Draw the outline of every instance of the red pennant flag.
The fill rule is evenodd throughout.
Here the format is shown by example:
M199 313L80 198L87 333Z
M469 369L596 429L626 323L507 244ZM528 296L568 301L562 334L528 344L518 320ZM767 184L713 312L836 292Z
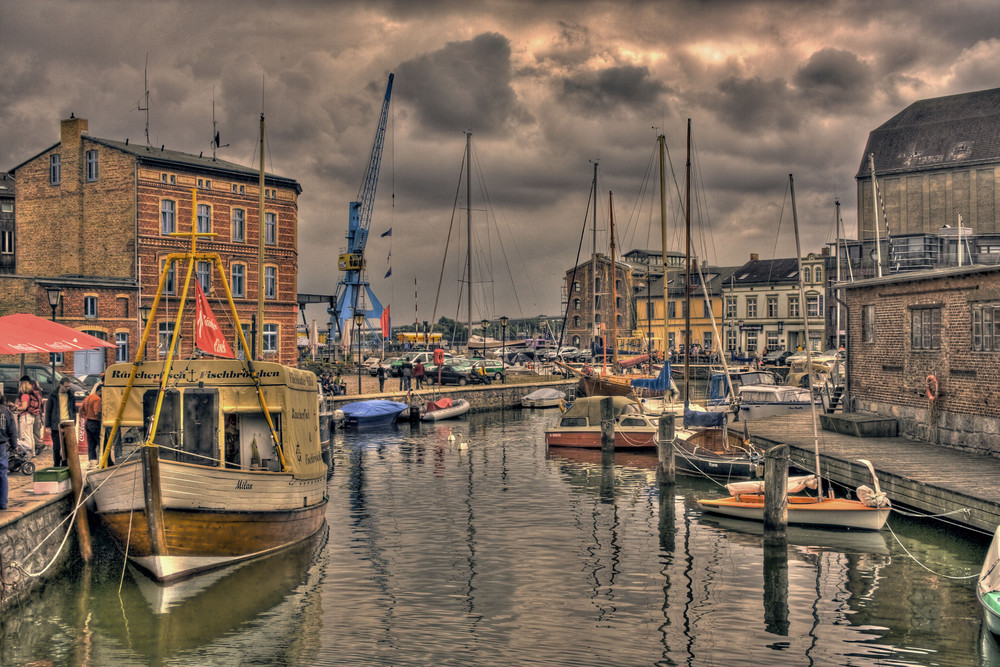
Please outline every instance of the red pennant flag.
M380 320L382 334L383 338L388 338L390 334L390 314L389 306L386 306L383 310Z
M196 344L198 348L207 353L219 357L234 358L234 355L228 343L222 335L221 330L199 282L196 280Z

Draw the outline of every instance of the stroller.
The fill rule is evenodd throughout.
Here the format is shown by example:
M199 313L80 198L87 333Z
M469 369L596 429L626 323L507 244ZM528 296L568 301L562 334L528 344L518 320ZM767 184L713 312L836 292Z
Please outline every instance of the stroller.
M30 460L30 456L28 450L18 442L13 448L9 450L9 458L8 467L10 472L13 473L18 471L27 476L33 475L35 471L35 464Z

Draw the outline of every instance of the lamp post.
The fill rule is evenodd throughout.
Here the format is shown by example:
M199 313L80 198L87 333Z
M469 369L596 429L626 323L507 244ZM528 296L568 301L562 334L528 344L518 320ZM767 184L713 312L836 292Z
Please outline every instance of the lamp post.
M509 320L507 316L500 316L500 325L502 333L502 383L506 382L505 367L506 357L505 350L506 330Z
M742 332L744 324L742 320L737 320L737 350L741 352L742 357Z
M361 360L361 328L365 320L365 315L363 311L356 310L354 313L354 320L356 327L356 334L358 342L358 356L357 360L358 372L358 393L362 394L361 381L361 369L362 365Z
M140 343L142 342L143 336L153 310L150 305L139 306L138 311L141 321L141 325L139 337ZM145 358L146 354L145 346L142 348L143 358Z
M482 327L483 345L483 357L485 360L487 347L486 342L486 336L487 328L489 324L489 320L483 319L481 323Z
M48 301L51 308L51 319L54 323L56 320L56 310L59 303L63 289L59 287L50 287L46 289ZM50 353L51 369L51 374L53 386L57 386L55 382L55 353Z

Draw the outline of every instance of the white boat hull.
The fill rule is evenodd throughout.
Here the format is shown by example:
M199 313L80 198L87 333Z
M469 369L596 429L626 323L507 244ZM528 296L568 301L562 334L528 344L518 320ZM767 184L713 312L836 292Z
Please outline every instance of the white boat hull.
M849 528L863 530L881 530L889 516L890 508L869 508L858 501L842 500L827 501L804 504L790 502L788 508L788 523L796 525L836 528ZM731 498L715 500L698 500L704 511L731 517L762 522L764 518L764 503L747 503L733 502Z

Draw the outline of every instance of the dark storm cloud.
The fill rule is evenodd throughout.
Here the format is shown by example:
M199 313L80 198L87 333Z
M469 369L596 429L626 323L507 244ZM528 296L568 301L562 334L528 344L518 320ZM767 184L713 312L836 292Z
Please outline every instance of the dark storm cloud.
M401 101L409 104L416 118L426 127L435 131L454 132L458 129L473 128L479 133L495 133L513 122L525 120L525 113L519 104L511 82L512 74L510 41L498 33L484 33L469 41L449 43L439 50L405 61L398 66L399 85L398 94Z
M867 64L860 61L855 54L840 49L826 48L813 54L805 64L795 74L794 81L800 96L807 104L829 110L866 104L872 93L873 78L871 70Z
M660 96L666 89L662 83L653 79L648 68L644 66L626 65L606 68L595 72L587 71L563 78L561 84L561 97L578 109L600 114L613 112L623 107L639 110L655 107L660 102Z
M786 81L780 78L767 80L756 76L748 78L732 77L720 82L717 88L717 99L716 112L720 119L737 130L748 131L791 129L797 127L800 119L791 107L792 95Z

